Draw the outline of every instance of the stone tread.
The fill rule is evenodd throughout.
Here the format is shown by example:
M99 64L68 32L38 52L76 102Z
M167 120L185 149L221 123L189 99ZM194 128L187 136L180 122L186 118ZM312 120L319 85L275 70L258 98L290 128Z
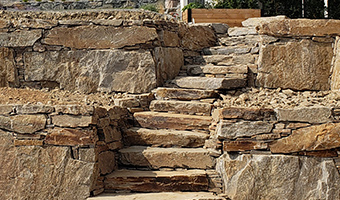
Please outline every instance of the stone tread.
M243 54L250 53L252 48L255 46L239 45L237 46L217 46L203 49L203 54L206 55L222 55L239 54Z
M193 75L212 74L247 74L248 72L248 65L240 65L222 66L209 64L207 65L188 65L184 67L189 75Z
M163 147L171 147L175 146L182 147L200 147L204 146L205 140L209 138L209 134L191 131L178 131L165 129L157 130L142 128L134 127L124 131L124 144L128 146L137 145L149 145Z
M151 102L150 106L150 110L156 112L167 112L169 111L178 113L189 114L194 114L198 113L202 115L210 115L212 107L212 104L195 101L185 101L165 100L155 100Z
M213 90L203 90L193 89L173 88L168 88L160 87L152 91L155 95L156 99L169 99L188 100L196 100L208 98L213 98L218 96L216 92Z
M210 169L214 167L214 159L210 155L209 151L205 149L201 148L163 148L140 146L132 146L127 148L119 150L121 156L120 160L123 165L143 167L148 167L154 169L158 169L164 167L176 168L197 169Z
M201 62L205 64L224 65L240 65L255 64L256 56L257 55L247 54L243 54L239 55L206 55L202 56L202 60Z
M152 171L130 170L119 170L110 174L105 177L105 191L116 191L123 190L127 191L150 192L163 192L186 191L206 191L208 188L208 184L209 182L205 170L192 170L170 171Z
M216 196L212 193L206 192L163 192L161 193L128 193L124 194L124 193L115 194L105 193L95 197L88 198L87 200L148 200L152 199L159 200L225 200L225 198Z
M174 114L162 112L151 112L147 111L145 112L138 112L134 113L135 120L142 126L140 127L156 129L154 128L163 129L188 130L209 130L209 127L211 123L212 119L210 116L198 116L194 115Z
M223 89L232 89L245 87L247 84L247 80L242 78L224 78L204 77L196 77L189 76L185 77L178 77L171 81L179 87L184 88L206 89L216 90Z

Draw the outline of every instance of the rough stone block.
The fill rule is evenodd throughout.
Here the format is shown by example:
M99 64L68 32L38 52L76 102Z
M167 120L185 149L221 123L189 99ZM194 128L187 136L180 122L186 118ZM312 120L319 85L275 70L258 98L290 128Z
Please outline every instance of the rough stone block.
M263 142L254 141L246 140L238 140L236 141L224 141L223 144L223 150L226 151L244 151L253 150L257 150L262 149L260 150L267 149L269 145Z
M329 90L330 88L329 80L332 59L333 55L332 43L320 43L305 39L298 41L290 41L285 43L279 44L276 43L268 45L262 48L259 60L258 77L257 81L259 86L271 88L279 88L299 90Z
M201 50L206 47L214 46L216 43L217 37L216 39L215 33L213 29L208 27L209 26L192 26L188 27L184 27L180 30L181 46L186 49L195 50Z
M82 116L64 115L56 115L52 116L52 122L55 126L64 127L74 127L72 128L79 127L88 127L91 123L92 125L92 116Z
M37 131L44 129L46 124L46 117L43 115L16 115L8 117L0 116L0 127L7 130L12 131L19 133L26 134L31 134Z
M267 121L275 119L275 113L273 109L257 108L243 108L232 107L228 108L217 109L219 119L241 119L259 121L265 120Z
M212 90L223 89L227 89L240 88L245 87L247 82L246 79L238 78L223 78L203 77L179 77L175 79L171 82L182 88L188 88L205 89Z
M24 105L15 105L16 113L21 114L39 114L44 113L46 114L54 112L54 107L45 105L37 105L28 104Z
M160 87L155 90L154 91L155 95L157 99L169 99L188 100L195 100L209 98L215 97L217 96L215 92L212 90L205 90L191 89L171 88L160 88Z
M17 30L13 32L9 33L5 32L0 32L0 46L5 47L26 47L33 46L33 45L36 41L42 37L42 30L37 29L35 30Z
M181 113L188 113L190 114L201 113L205 115L210 115L211 109L212 109L212 105L208 103L197 102L193 101L181 101L157 100L153 100L150 105L150 109L151 111L160 112L164 112L171 111Z
M49 129L45 141L46 144L59 145L75 146L80 145L80 146L89 145L94 145L97 140L97 136L95 131L91 130L84 130L61 128L59 128Z
M3 47L1 47L0 50L0 87L5 87L9 86L10 83L15 83L17 79L16 72L16 68L14 58L14 51L11 49Z
M220 121L217 128L217 133L219 138L224 139L232 139L244 137L249 137L265 133L270 133L273 127L273 123L269 122L261 121L249 121L233 122L235 123L230 122Z
M317 123L321 123L330 122L332 113L331 112L331 108L325 107L308 107L306 108L285 109L283 109L279 108L275 110L278 122L279 121L287 121L300 122Z

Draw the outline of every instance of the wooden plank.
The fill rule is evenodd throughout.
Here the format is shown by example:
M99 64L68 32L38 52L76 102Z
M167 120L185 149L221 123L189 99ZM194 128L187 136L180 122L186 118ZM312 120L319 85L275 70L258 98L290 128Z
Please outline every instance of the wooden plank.
M182 19L183 21L188 23L188 10L185 10L182 14Z
M235 14L241 14L245 13L260 17L261 15L261 10L259 9L192 9L192 13L195 14L202 14L206 13L207 14L211 13L216 14L222 13Z
M227 14L194 14L191 16L198 18L228 18L243 19L252 17L254 16L243 14L238 15L236 14L231 14L233 15Z
M195 18L195 23L221 23L226 24L230 27L241 27L242 25L242 21L245 21L242 19L243 20L227 19L198 19L196 20Z

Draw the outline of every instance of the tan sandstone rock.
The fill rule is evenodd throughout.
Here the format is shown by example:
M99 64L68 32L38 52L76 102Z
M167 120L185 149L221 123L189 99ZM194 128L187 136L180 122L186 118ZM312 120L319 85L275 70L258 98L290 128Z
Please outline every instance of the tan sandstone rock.
M334 54L332 71L331 80L331 89L334 90L339 90L340 88L340 37L336 37L336 39L334 47Z
M270 44L262 48L260 55L260 58L258 71L258 85L263 87L274 88L282 88L298 90L329 90L330 86L328 80L330 75L331 63L333 55L332 43L320 43L305 39L299 41L290 41L286 43L278 44L279 43Z
M92 116L83 116L65 115L54 115L56 116L52 116L52 123L57 126L62 127L88 127L91 123L92 125Z
M90 145L94 145L97 140L96 132L92 130L85 130L71 129L55 128L49 130L47 135L45 141L46 144L57 145L77 146Z
M14 116L7 117L3 116L0 116L0 127L7 130L25 134L31 134L35 132L45 128L46 121L46 117L43 115L16 115Z
M181 43L182 47L187 49L194 50L201 50L206 47L214 46L216 42L216 37L213 29L207 26L189 26L191 27L186 27L181 29L180 33Z
M289 121L300 122L317 123L321 123L330 122L332 113L331 112L331 108L325 107L306 107L308 108L303 108L283 109L279 108L275 110L278 122L279 121Z
M91 25L87 26L65 27L58 27L51 30L43 41L45 44L54 45L62 45L67 47L71 47L79 49L88 48L94 48L98 49L109 48L121 48L127 46L132 46L138 44L142 44L157 39L158 35L155 29L142 26L128 27L117 28L110 26L94 26Z
M329 124L324 124L316 126L313 126L296 130L289 136L273 142L270 146L271 152L276 153L289 153L301 151L309 151L326 150L340 147L340 123L327 123Z
M313 199L340 199L339 191L340 187L340 177L333 160L329 159L305 157L281 155L249 155L251 154L241 155L225 154L217 160L217 170L222 176L225 191L224 192L228 197L234 200L243 200L252 197L253 200L267 199L308 200Z
M22 47L33 46L33 45L38 39L42 37L42 31L38 29L34 30L18 30L10 33L4 32L0 32L0 46L9 47Z
M16 80L16 68L14 58L14 51L8 48L2 47L0 49L0 87L4 87L9 86L10 83L14 83Z
M234 139L244 137L249 137L265 133L270 133L273 127L273 123L269 122L261 121L244 121L236 122L220 121L218 125L217 130L217 134L220 139Z
M77 90L86 93L98 91L110 92L115 91L121 91L135 93L141 93L151 91L156 85L156 79L155 64L150 51L134 51L126 52L119 50L103 50L83 51L77 50L75 51L62 51L58 52L54 51L40 53L34 52L28 52L24 54L24 58L26 70L25 77L26 81L42 81L47 80L59 82L61 88L73 91Z

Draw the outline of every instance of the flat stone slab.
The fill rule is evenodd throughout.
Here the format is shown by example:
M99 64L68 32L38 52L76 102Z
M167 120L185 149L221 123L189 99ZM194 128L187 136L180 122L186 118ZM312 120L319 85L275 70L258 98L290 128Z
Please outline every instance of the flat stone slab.
M123 190L143 192L163 192L186 191L203 191L208 189L208 179L205 170L193 170L171 171L150 171L128 170L118 170L110 174L105 177L105 190L114 191Z
M177 131L164 129L162 130L156 130L141 128L134 127L129 129L124 132L124 144L128 146L137 145L150 145L164 147L170 147L174 146L185 147L200 147L204 146L205 140L208 139L209 135L204 133L189 131Z
M148 167L153 169L157 169L163 167L177 168L210 169L214 167L214 159L209 155L209 151L205 149L201 148L159 148L140 146L131 146L131 147L119 150L121 157L120 162L124 165L144 167Z
M308 107L306 108L286 109L275 109L278 121L292 121L299 122L318 123L323 123L330 122L332 113L331 112L331 108L325 107Z
M145 128L157 128L181 130L208 130L212 120L212 118L208 116L200 116L190 115L178 114L174 114L155 112L138 112L134 114L135 118L140 125Z
M203 49L203 54L206 55L222 55L239 54L245 54L250 52L252 47L250 46L242 45L238 45L240 46L220 46L207 48Z
M217 127L217 134L220 139L234 139L244 137L249 137L265 133L270 133L273 127L273 123L272 122L260 121L246 121L234 122L220 121Z
M225 65L236 65L243 64L241 65L254 64L255 62L255 56L251 54L246 54L242 55L207 55L203 56L203 60L205 63L206 64Z
M213 114L214 118L219 119L241 119L257 121L261 120L265 120L267 121L276 119L275 118L275 113L273 109L259 108L253 108L233 107L227 107L229 108L216 109Z
M169 99L188 100L195 100L209 98L216 97L217 95L217 93L215 91L211 90L202 90L192 89L172 88L158 88L153 91L154 92L157 99Z
M187 65L186 67L187 69L187 73L190 75L212 74L247 74L248 72L248 66L246 65L239 65L225 66L221 66L209 64L207 65Z
M222 78L202 77L178 77L172 81L173 83L182 88L186 88L207 89L213 90L222 89L226 89L241 88L246 86L248 80L239 78L240 79L234 78Z
M202 192L164 192L160 193L137 193L117 194L113 194L105 193L95 197L88 198L87 200L148 200L152 199L159 200L194 200L225 200L225 198L219 197L213 194L214 193Z
M150 106L150 110L156 112L165 112L172 111L180 113L188 114L192 114L199 113L205 115L210 115L212 107L212 104L192 101L184 101L164 100L155 100L151 102Z
M256 35L257 33L256 29L254 28L256 27L232 27L234 28L229 28L228 31L228 35L231 36L239 36L252 35Z

